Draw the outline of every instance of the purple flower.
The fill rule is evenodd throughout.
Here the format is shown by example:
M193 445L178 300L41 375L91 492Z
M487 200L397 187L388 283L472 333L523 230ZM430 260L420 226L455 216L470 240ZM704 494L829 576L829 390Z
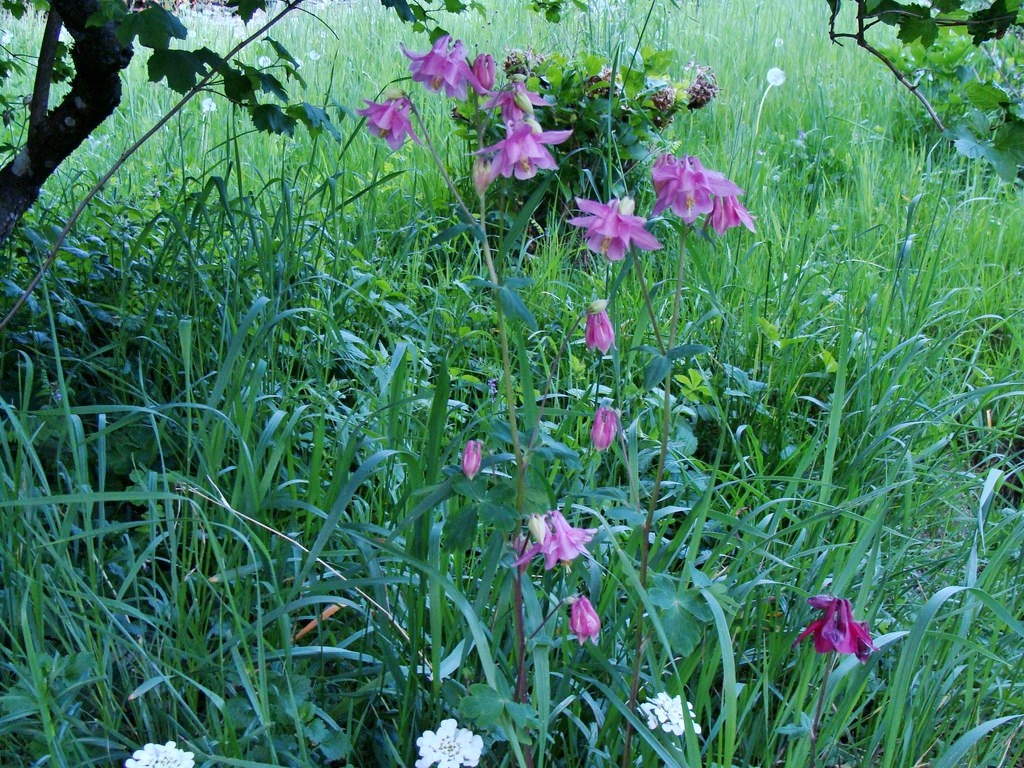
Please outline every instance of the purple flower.
M482 443L477 440L468 440L465 445L462 454L461 465L461 469L464 475L471 481L480 470L482 454Z
M743 194L743 190L720 173L704 169L699 160L692 156L684 156L681 160L669 154L664 154L655 161L652 171L652 179L657 199L653 211L655 215L668 207L687 224L692 224L699 215L710 213L713 209L712 195L721 196L734 196Z
M591 434L592 443L595 449L599 451L606 450L613 442L618 432L619 422L618 415L615 410L600 405L595 413Z
M570 629L576 636L581 645L588 639L596 644L600 632L601 624L600 619L587 597L579 596L572 604L570 608Z
M721 236L728 228L743 225L754 233L755 227L753 219L749 213L736 197L731 195L715 197L713 208L707 222Z
M559 510L551 510L544 521L548 531L532 546L523 553L514 563L518 566L525 564L536 554L540 553L544 555L544 568L549 571L559 562L567 563L586 552L586 544L593 538L595 531L588 529L576 528L570 525Z
M564 141L571 135L572 130L543 132L537 123L528 120L510 128L507 138L491 146L478 151L477 154L494 154L491 164L490 176L492 180L500 176L508 178L514 175L518 179L522 180L532 178L540 168L552 170L557 169L557 164L544 145L558 144Z
M585 328L585 344L589 350L597 349L606 354L614 344L615 336L613 327L606 311L607 301L595 301L589 306Z
M457 41L449 48L451 41L450 35L443 35L434 42L431 50L424 54L414 54L401 45L402 52L411 60L410 69L413 81L422 83L430 92L438 92L443 88L447 96L463 102L467 97L467 85L480 85L476 81L476 77L466 61L466 49L461 40Z
M644 228L646 220L639 216L632 215L636 205L632 198L626 197L621 199L613 199L606 204L580 198L575 198L579 209L589 215L570 218L568 223L585 229L588 248L593 251L605 255L611 262L623 260L625 252L631 245L642 250L656 250L662 247L659 241Z
M356 112L367 118L367 127L371 134L385 139L392 150L397 151L404 143L407 136L417 143L421 143L412 128L410 118L411 103L404 95L394 98L390 98L382 103L378 103L363 99L367 107Z
M533 114L533 106L548 106L547 102L538 94L528 90L524 81L520 80L513 80L511 87L494 94L484 105L485 110L500 107L502 119L507 126L517 124L527 116Z
M493 57L489 54L479 54L475 59L472 65L471 70L475 77L475 83L471 83L478 94L483 95L487 93L494 87L495 79L495 63Z
M824 616L812 622L797 638L793 643L793 647L812 634L816 652L820 654L832 651L847 654L855 654L862 663L866 662L870 652L877 649L873 644L867 622L855 622L852 615L852 606L849 600L823 595L808 598L807 603L813 608L824 611Z

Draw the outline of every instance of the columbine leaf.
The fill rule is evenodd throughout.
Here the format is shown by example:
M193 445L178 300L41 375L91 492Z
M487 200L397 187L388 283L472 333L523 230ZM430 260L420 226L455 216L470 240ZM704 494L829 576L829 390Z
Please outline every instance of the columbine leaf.
M472 504L461 508L450 514L445 521L443 531L442 542L445 551L460 551L468 548L474 543L479 517L478 505Z

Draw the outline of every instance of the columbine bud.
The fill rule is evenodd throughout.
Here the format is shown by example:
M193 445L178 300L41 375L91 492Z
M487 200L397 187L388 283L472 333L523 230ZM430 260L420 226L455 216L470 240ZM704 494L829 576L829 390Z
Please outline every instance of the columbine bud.
M550 531L542 515L536 514L531 514L528 520L528 526L532 538L536 543L541 544L545 541Z
M610 408L601 406L596 410L591 433L591 438L594 448L599 451L606 450L613 442L617 434L619 422L617 412Z
M384 102L404 98L408 95L406 93L400 86L393 84L386 87L381 96L381 97Z
M589 306L585 328L585 345L590 350L599 349L602 353L606 354L614 344L615 336L613 327L606 311L607 301L595 301Z
M482 90L481 95L489 91L494 87L495 79L495 63L493 57L489 54L480 54L475 59L472 66L472 70Z
M635 208L635 200L630 197L624 197L620 199L618 207L619 209L619 213L624 216L628 216L633 215Z
M474 162L472 170L472 178L474 187L478 195L483 196L493 179L491 163L479 156Z
M527 93L523 90L516 89L513 94L513 100L516 106L528 115L534 115L534 108Z
M596 644L600 632L601 624L600 619L587 597L581 596L574 601L570 608L570 629L575 634L581 645L588 639Z
M539 134L543 132L541 125L532 117L528 116L523 119L523 122L531 127L532 133Z
M482 443L477 440L469 440L465 445L462 454L461 468L464 475L471 481L480 470L482 454Z

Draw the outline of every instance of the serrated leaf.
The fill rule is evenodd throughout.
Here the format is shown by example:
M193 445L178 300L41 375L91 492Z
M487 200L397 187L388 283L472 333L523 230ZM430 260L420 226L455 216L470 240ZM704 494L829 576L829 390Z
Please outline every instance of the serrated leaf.
M116 29L118 40L124 45L128 45L137 37L142 46L156 50L167 50L171 39L185 40L187 36L187 30L178 18L159 5L151 5L138 12L128 14L122 17Z
M984 111L1005 108L1011 101L1010 96L1003 90L995 85L972 81L966 85L964 90L967 97L974 106Z
M407 22L415 21L415 17L406 0L381 0L382 4L386 7L394 9L402 21Z
M222 63L222 59L207 47L193 51L169 49L165 50L155 50L151 55L147 65L150 82L157 82L166 78L168 87L179 93L185 93L195 86L199 79L206 76L214 67Z
M910 14L900 19L898 37L904 43L908 45L918 40L924 48L930 48L937 38L939 29L934 20Z
M295 119L287 115L278 106L266 104L255 104L247 107L254 124L257 129L264 132L292 136L297 123Z

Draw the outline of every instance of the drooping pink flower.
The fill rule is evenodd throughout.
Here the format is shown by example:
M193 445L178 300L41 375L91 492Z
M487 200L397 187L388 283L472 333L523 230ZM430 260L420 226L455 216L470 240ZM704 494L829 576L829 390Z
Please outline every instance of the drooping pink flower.
M468 440L465 445L462 454L461 465L461 469L464 475L471 481L480 470L483 444L478 440Z
M808 599L808 604L813 608L824 611L824 615L810 624L797 638L793 643L793 647L812 634L816 652L820 654L832 651L847 654L855 654L862 663L866 662L871 651L877 650L872 641L867 622L858 622L853 619L851 602L847 599L837 598L826 595L818 595Z
M479 150L476 154L494 154L491 164L491 180L500 176L508 178L514 175L518 179L522 180L532 178L540 168L552 170L557 169L557 163L544 145L558 144L566 140L571 134L572 130L543 132L535 121L525 120L510 129L506 138L489 147Z
M589 350L599 349L602 353L606 354L614 344L615 337L614 330L606 311L607 301L594 301L588 309L585 328L585 344Z
M595 449L599 451L605 450L611 445L618 433L619 423L618 415L615 410L600 405L595 413L591 434L592 443Z
M743 190L719 172L706 170L695 156L686 156L679 159L670 154L664 154L655 161L652 171L652 178L657 200L652 212L656 215L668 207L687 224L692 224L700 215L710 213L713 208L712 196L735 196L743 194Z
M488 54L479 54L474 60L471 69L475 77L475 83L471 83L478 94L483 95L487 94L494 87L495 81L495 63L492 55Z
M356 111L367 119L367 128L371 134L385 139L392 150L397 151L404 143L407 137L419 145L420 141L413 131L410 118L411 102L404 95L394 98L389 98L382 103L378 103L368 100L364 100L368 107Z
M581 646L588 639L596 644L601 628L600 618L587 597L579 596L572 604L570 608L570 629L576 636Z
M754 220L746 209L735 196L727 195L714 198L713 208L707 221L720 236L729 228L742 225L754 233L755 229Z
M450 35L443 35L435 41L430 51L424 54L416 54L401 46L402 53L411 60L410 69L413 81L422 83L430 92L438 92L443 89L447 96L463 102L467 97L467 85L478 85L475 75L466 61L466 50L462 40L457 40L452 45Z
M580 198L576 198L577 206L587 215L570 218L568 223L585 229L588 248L607 257L611 261L618 261L624 258L625 251L631 246L644 250L656 250L662 247L659 241L643 227L647 221L642 217L633 215L635 204L632 198L626 197L621 199L613 199L606 204Z
M548 528L547 534L528 549L515 561L515 565L520 566L527 562L538 553L544 554L544 569L551 570L559 562L567 563L586 552L586 544L593 538L595 531L588 529L575 528L566 521L560 510L551 510L544 521Z
M525 81L513 79L510 88L505 88L494 94L484 105L484 109L500 108L502 120L507 125L516 125L527 116L533 114L533 106L547 106L548 104L540 95L527 89Z

